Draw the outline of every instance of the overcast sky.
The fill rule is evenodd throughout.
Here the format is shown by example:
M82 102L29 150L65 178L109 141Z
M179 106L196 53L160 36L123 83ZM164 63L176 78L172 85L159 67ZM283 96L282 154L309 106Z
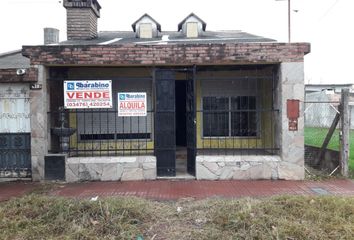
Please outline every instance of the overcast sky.
M195 0L177 0L173 1L163 0L98 0L102 7L101 16L98 23L100 31L105 30L132 30L130 25L143 14L148 13L162 25L162 30L177 30L177 24L192 11L207 23L207 30L241 30L254 34L275 39L281 42L287 42L287 1L267 0L219 0L215 1ZM292 42L311 42L311 53L305 57L305 83L354 83L354 76L351 72L354 52L354 16L353 12L354 0L291 0L292 10L291 16ZM18 49L23 45L32 45L43 44L43 27L54 27L60 30L60 40L66 40L66 19L65 10L62 5L62 1L56 0L0 0L1 6L0 22L1 36L0 53Z

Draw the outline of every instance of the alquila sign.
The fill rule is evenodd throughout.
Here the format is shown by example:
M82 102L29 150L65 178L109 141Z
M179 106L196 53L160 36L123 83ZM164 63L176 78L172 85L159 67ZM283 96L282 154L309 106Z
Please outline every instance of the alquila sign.
M137 116L147 116L147 101L146 92L120 92L122 93L118 93L118 116L123 117L132 116L130 117Z

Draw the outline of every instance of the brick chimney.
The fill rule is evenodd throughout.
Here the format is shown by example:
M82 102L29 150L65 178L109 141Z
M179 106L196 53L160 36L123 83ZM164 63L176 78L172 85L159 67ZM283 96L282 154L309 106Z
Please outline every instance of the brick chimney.
M83 40L92 39L97 37L97 21L100 16L100 11L101 7L97 0L64 0L63 5L67 11L67 40Z

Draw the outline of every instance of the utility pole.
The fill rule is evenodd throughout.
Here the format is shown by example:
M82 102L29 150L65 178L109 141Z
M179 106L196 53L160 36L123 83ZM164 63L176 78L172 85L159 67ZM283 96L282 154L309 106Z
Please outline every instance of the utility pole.
M287 0L288 2L288 41L290 44L291 40L291 0ZM275 0L278 1L286 1L284 0Z
M291 40L291 0L288 0L288 41L290 44Z

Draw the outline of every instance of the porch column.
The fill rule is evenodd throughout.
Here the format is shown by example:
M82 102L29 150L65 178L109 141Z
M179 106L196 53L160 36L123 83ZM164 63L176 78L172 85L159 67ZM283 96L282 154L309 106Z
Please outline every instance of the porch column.
M280 156L282 160L279 165L278 169L279 179L296 180L304 179L304 103L304 66L303 62L286 62L280 64L280 73L278 90L280 90L279 95L278 102L280 109L280 118L278 124L281 123L279 127L279 134L278 138L280 146ZM298 131L289 131L289 120L287 116L287 99L295 99L300 101L300 115L298 119Z
M30 107L31 119L30 117L31 125L31 151L32 173L32 180L35 181L44 180L44 157L48 150L48 137L47 114L49 103L48 91L47 86L47 74L46 69L43 65L33 66L38 69L38 79L37 84L41 84L42 88L38 90L30 90Z

